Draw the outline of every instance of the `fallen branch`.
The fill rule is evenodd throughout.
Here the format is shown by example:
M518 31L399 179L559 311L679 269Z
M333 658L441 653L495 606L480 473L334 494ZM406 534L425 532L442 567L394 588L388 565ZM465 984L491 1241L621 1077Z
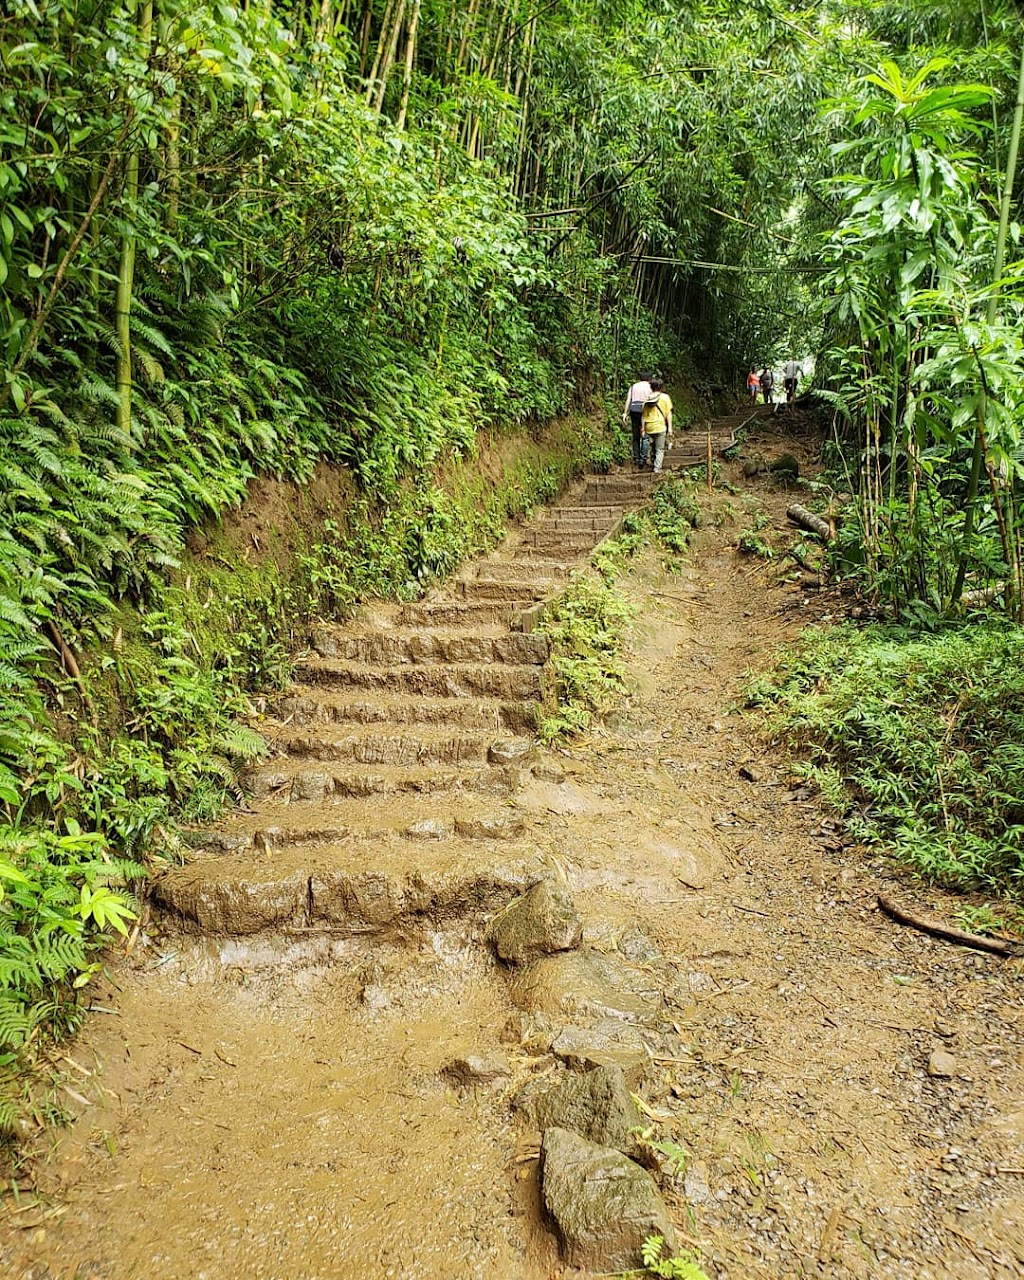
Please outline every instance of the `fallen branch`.
M833 535L831 527L827 521L801 505L794 503L789 506L786 513L788 518L803 528L816 534L826 541L830 541Z
M939 922L913 915L882 895L878 895L877 900L880 909L897 922L943 940L1006 957L1024 956L1024 942L987 937L963 931Z

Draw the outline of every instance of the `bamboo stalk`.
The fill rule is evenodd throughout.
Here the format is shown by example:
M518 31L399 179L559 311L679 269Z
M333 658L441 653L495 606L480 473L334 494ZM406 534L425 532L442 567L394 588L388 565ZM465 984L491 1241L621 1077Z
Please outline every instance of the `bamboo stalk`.
M1024 45L1022 45L1015 106L1000 207L1000 213L993 267L993 283L987 306L987 318L989 325L995 321L998 307L999 281L1002 276L1011 202L1024 112ZM984 452L982 431L976 430L973 444L971 466L965 503L965 515L957 573L949 604L954 607L961 598L973 539L976 503Z
M406 122L411 88L412 74L415 57L417 34L421 5L421 0L413 0L413 5L409 21L403 79L403 87L399 111L396 123L398 130L404 130Z
M375 109L378 114L382 112L387 88L388 79L395 59L399 37L406 9L406 0L398 0L390 39L387 46L384 60L381 65L378 79L379 83L375 103Z

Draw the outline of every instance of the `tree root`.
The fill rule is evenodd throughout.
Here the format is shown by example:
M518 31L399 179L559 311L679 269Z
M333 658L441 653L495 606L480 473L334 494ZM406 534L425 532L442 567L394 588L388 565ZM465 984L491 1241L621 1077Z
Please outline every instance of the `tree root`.
M914 915L898 906L889 899L879 893L877 900L879 908L897 922L948 942L988 952L1008 958L1024 956L1024 942L987 937L960 930L937 921L927 919Z

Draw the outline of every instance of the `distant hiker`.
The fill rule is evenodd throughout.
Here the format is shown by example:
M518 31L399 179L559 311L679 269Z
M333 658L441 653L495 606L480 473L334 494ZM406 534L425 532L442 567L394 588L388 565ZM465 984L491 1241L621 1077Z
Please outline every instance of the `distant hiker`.
M760 388L760 378L756 368L752 366L747 376L747 389L751 404L756 404Z
M643 411L642 429L650 445L652 461L652 470L656 473L661 473L667 439L671 439L673 432L673 408L671 398L663 390L664 384L662 379L655 377L650 381L652 395Z
M632 454L634 467L641 468L646 465L649 445L642 428L644 410L652 395L651 374L641 374L639 380L631 386L627 395L622 418L623 425L630 424L632 433Z
M760 372L760 383L763 399L765 405L772 403L772 396L774 388L774 376L772 371L766 367Z
M784 384L787 403L791 403L795 400L798 383L802 370L802 364L794 360L789 360L784 367Z

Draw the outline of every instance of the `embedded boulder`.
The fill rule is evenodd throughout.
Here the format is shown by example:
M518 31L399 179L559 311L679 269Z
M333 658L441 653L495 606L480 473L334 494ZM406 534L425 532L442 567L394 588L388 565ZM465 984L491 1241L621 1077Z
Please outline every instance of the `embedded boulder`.
M534 1128L544 1131L556 1128L567 1130L601 1146L613 1148L631 1155L637 1150L637 1131L642 1128L642 1121L620 1068L601 1066L582 1073L568 1072L559 1083L537 1094L521 1098L520 1104Z
M582 937L582 921L568 892L553 880L545 879L532 886L527 893L513 902L491 923L488 933L499 957L516 965L524 965L542 956L573 949L579 945Z
M512 984L511 995L516 1006L530 1013L541 1012L575 1018L580 1017L611 1018L634 1023L648 1023L654 1020L661 1006L661 993L646 976L614 956L585 948L544 957L517 974Z
M628 1271L640 1266L643 1241L653 1235L662 1235L671 1251L675 1248L674 1231L663 1201L650 1174L619 1151L592 1143L565 1129L556 1127L545 1130L542 1143L542 1192L545 1205L555 1223L567 1261L573 1266L604 1272Z
M590 1026L567 1025L561 1028L548 1045L551 1052L573 1070L588 1071L595 1067L613 1067L621 1071L630 1089L639 1088L650 1067L651 1055L637 1027L615 1019L600 1019Z

